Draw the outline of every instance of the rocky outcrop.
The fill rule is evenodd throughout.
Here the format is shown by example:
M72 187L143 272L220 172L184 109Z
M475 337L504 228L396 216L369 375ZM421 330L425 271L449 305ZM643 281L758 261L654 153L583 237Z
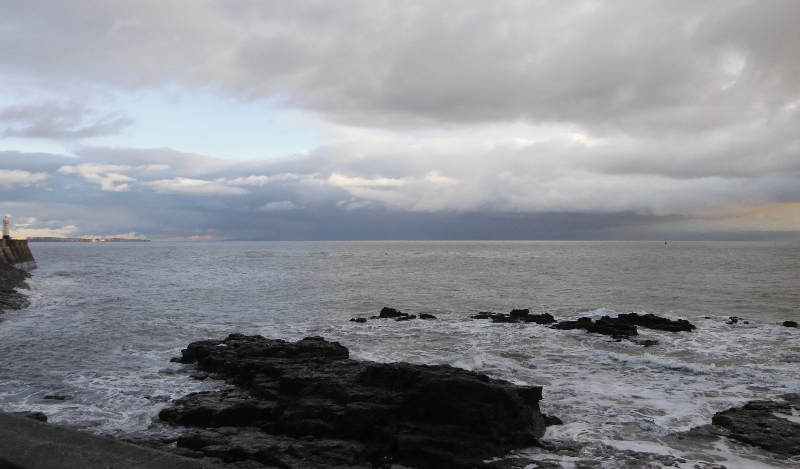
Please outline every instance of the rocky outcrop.
M618 323L633 325L656 330L660 330L670 332L691 331L696 329L696 326L692 324L686 319L681 319L673 320L657 316L651 313L640 315L636 313L622 313L616 318Z
M583 329L588 332L606 335L618 340L624 339L628 339L632 336L638 335L637 327L634 325L623 323L617 320L608 316L604 316L595 321L588 317L582 317L574 321L564 321L551 326L555 329L564 330Z
M624 313L615 318L604 316L597 320L587 317L581 317L576 320L564 321L556 323L556 319L550 314L531 315L528 309L516 309L507 314L490 312L482 312L472 316L471 319L489 319L496 323L522 323L551 324L551 329L566 330L582 329L592 333L607 335L618 341L627 339L639 345L648 347L660 344L657 340L647 339L634 339L631 337L639 335L637 326L672 332L691 331L697 328L685 319L672 320L651 314Z
M800 424L789 420L784 416L792 416L792 406L789 402L773 401L751 401L741 407L733 408L715 414L712 419L712 424L724 428L729 432L728 437L744 443L760 447L768 451L784 455L800 455Z
M383 307L378 316L373 316L369 319L395 319L395 321L405 321L417 319L418 315L410 315L392 308L387 307ZM419 319L429 320L433 319L437 319L435 315L426 313L419 313ZM356 318L351 318L349 321L359 323L366 323L368 318L358 317Z
M551 314L547 313L536 315L537 314L531 315L528 309L514 309L508 314L489 312L482 312L472 316L473 319L490 319L496 323L511 323L524 322L540 324L550 324L556 322L555 318Z
M226 340L209 340L192 343L182 352L181 363L197 363L198 369L224 378L237 385L236 391L198 393L187 396L160 413L160 418L172 424L193 427L176 443L187 455L218 458L227 463L249 460L265 465L284 468L368 466L395 463L418 468L465 468L482 467L485 460L501 456L512 450L536 445L544 432L546 422L538 407L543 388L514 385L476 373L444 365L430 366L401 363L384 364L351 360L347 348L314 336L294 343L232 333Z
M0 238L0 264L6 264L26 271L36 268L36 263L28 246L28 241L15 239Z
M641 315L634 313L624 313L615 318L604 316L594 321L590 318L583 317L573 321L564 321L550 327L562 330L583 329L589 332L607 335L617 340L630 339L638 334L637 326L670 332L691 331L697 328L687 320L683 319L673 320L649 314ZM659 345L657 341L651 340L633 340L633 342L645 346Z
M15 310L25 308L28 304L27 297L16 290L20 289L27 289L28 287L25 280L30 277L29 273L6 264L0 263L0 313L9 310Z

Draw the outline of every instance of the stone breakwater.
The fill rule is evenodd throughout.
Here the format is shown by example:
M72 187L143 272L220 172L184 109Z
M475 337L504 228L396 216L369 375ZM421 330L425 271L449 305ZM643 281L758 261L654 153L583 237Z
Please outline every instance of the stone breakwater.
M309 337L295 343L232 333L226 340L205 340L190 344L176 361L197 364L201 379L207 373L237 385L236 390L190 394L162 411L159 417L173 425L188 427L176 446L185 455L235 465L250 461L271 467L290 468L388 467L395 464L418 468L463 468L486 467L484 461L503 456L512 450L538 445L547 425L560 423L559 419L540 414L538 402L542 399L542 387L516 385L480 374L444 365L433 366L402 363L376 363L349 359L349 350L336 342L329 342L320 337Z
M28 245L28 240L12 239L0 238L0 263L7 264L22 270L31 270L36 268L36 263L32 253Z
M26 296L18 292L17 289L29 289L26 280L31 274L7 264L0 263L0 314L8 310L15 310L24 308L29 304Z

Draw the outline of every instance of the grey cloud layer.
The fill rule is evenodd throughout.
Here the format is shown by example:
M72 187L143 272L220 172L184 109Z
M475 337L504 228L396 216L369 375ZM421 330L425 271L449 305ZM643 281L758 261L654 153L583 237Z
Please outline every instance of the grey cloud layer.
M350 124L402 128L520 120L576 123L605 132L691 132L757 120L800 99L799 10L794 1L638 2L557 1L531 2L372 2L138 1L102 2L76 0L59 2L12 0L0 5L0 60L6 73L53 78L61 87L87 82L112 83L116 86L157 86L174 80L187 86L208 87L243 97L279 96L288 104L321 111L330 118Z
M399 220L430 224L413 229L421 237L471 237L455 228L464 224L479 226L479 219L492 220L500 227L510 223L520 231L505 234L510 237L540 236L567 228L540 225L544 220L570 226L568 236L590 236L617 224L615 234L645 232L644 225L723 216L741 206L796 202L800 187L797 178L774 172L759 176L722 178L701 173L692 177L588 170L583 160L606 151L601 144L589 147L571 137L540 143L511 141L489 150L476 148L475 141L431 141L421 146L417 139L399 137L383 141L343 143L322 148L307 157L256 161L217 160L162 150L90 149L77 158L40 154L0 153L0 168L14 168L0 170L0 190L5 188L3 208L18 217L38 219L30 227L58 229L69 226L77 233L110 234L135 231L155 237L211 236L233 238L321 238L372 237ZM367 230L359 236L350 230L357 225ZM74 210L52 210L64 206L83 208ZM578 230L578 222L589 224ZM499 230L491 236L503 237Z

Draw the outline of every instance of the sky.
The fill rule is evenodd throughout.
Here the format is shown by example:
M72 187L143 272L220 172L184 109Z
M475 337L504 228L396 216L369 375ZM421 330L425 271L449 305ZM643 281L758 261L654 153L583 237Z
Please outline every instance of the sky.
M800 7L796 1L434 1L112 0L5 0L0 3L0 213L10 216L13 236L121 236L165 240L512 239L663 239L800 240Z

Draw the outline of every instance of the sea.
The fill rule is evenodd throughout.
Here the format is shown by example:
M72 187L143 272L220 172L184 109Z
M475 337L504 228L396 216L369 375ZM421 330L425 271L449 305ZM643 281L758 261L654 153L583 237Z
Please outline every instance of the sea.
M561 418L565 424L548 428L544 441L581 448L581 457L528 448L517 454L569 468L582 458L610 468L631 452L672 455L686 468L749 468L800 467L800 459L785 459L744 444L682 436L682 432L710 423L713 413L757 399L769 399L800 392L800 329L783 327L783 320L800 321L800 243L648 242L448 242L270 242L30 243L39 267L28 282L30 307L0 316L0 411L43 411L52 423L122 438L169 438L177 432L157 420L158 411L189 392L226 388L224 381L190 379L192 366L170 362L189 342L240 333L292 340L319 335L347 346L353 359L451 365L520 384L543 386L542 412ZM669 333L640 328L640 338L658 340L658 345L647 347L580 330L562 331L535 324L508 324L470 318L479 311L505 312L526 307L534 314L549 313L561 320L636 312L689 320L698 327L694 332ZM351 322L351 318L376 316L384 305L411 314L432 313L436 320Z

